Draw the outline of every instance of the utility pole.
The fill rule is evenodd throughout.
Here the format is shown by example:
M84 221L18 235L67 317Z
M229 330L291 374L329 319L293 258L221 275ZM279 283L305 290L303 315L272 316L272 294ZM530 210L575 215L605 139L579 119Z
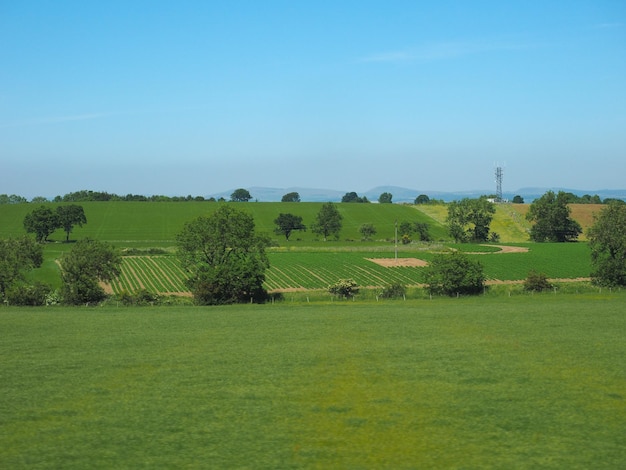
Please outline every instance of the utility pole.
M398 255L398 227L397 218L395 221L395 261L397 265Z

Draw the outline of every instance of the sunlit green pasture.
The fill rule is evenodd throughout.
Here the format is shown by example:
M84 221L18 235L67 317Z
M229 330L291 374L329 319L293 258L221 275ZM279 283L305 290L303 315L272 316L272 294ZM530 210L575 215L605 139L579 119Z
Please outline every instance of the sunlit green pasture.
M269 251L270 268L266 273L265 287L271 291L282 291L298 289L324 289L341 279L353 278L359 286L380 288L396 283L410 287L424 283L424 267L414 267L396 266L396 261L401 262L405 258L415 258L427 263L445 247L439 245L424 245L411 248L399 247L397 255L392 245L383 251L381 247L372 250L353 248L282 250ZM464 251L482 264L487 279L493 281L523 281L533 269L553 279L573 279L589 277L591 270L589 250L585 243L573 244L532 244L518 245L529 250L523 253L501 253L498 246L464 245L454 245L453 248ZM176 257L172 255L123 257L121 277L112 283L113 292L133 292L143 289L162 294L187 292L185 272L181 269ZM381 266L374 261L384 259L392 262L390 267Z
M625 293L529 296L406 301L255 305L223 307L67 308L0 308L0 469L159 468L621 468L626 460L626 378L623 359L626 355Z
M89 237L112 243L120 247L169 247L175 245L175 237L182 229L185 223L201 215L210 215L220 203L200 202L116 202L81 202L88 222L82 227L76 227L71 236L72 240ZM374 239L393 240L395 235L395 221L425 222L429 224L432 236L436 238L448 238L445 229L433 219L409 206L393 204L352 204L337 204L343 219L343 228L340 234L339 243L353 243L362 239L359 229L365 223L372 223L378 229ZM237 209L253 214L257 231L270 235L276 244L287 246L315 243L323 243L318 236L309 230L294 233L288 243L284 236L274 235L274 221L281 212L301 216L305 225L310 227L323 203L251 203L233 203ZM26 215L40 204L17 204L13 205L0 205L0 238L24 234L23 221ZM65 241L65 234L60 229L49 238L55 241ZM55 208L58 204L48 202L47 207Z
M341 278L352 277L362 286L382 286L397 282L411 286L423 282L423 268L386 268L373 264L368 258L395 257L395 222L419 221L428 223L434 240L447 239L443 224L446 211L445 206L409 206L393 204L337 204L344 218L344 228L338 241L322 241L310 231L293 233L289 241L274 233L274 220L281 211L302 216L306 224L310 226L322 203L234 203L239 208L253 214L258 230L271 236L275 245L269 252L271 267L267 274L267 288L274 290L299 288L314 289L324 288ZM78 239L88 236L112 243L119 248L163 248L173 253L175 249L175 238L186 222L200 215L211 213L219 204L206 202L82 202L88 221L84 227L76 227L71 238ZM569 244L526 244L529 253L476 255L483 265L488 278L494 280L523 280L532 269L543 273L552 278L570 278L588 277L591 270L589 250L585 243ZM125 258L122 276L113 286L115 293L124 290L132 292L142 287L160 293L184 291L184 273L177 271L163 274L158 267L145 264L175 264L170 257L166 261ZM66 236L60 230L50 237L55 243L46 244L44 265L30 275L59 288L60 280L57 259L73 245L60 242ZM33 204L0 205L0 236L15 236L25 232L22 225L25 214L37 206ZM428 261L439 251L446 248L439 241L429 245L417 243L398 247L399 257L413 257ZM500 228L509 227L504 233L510 238L521 238L523 233L512 215L515 211L498 206L494 221ZM372 241L363 242L357 229L364 223L373 223L379 230ZM497 248L474 245L447 245L468 252L497 251ZM51 209L58 206L50 202Z

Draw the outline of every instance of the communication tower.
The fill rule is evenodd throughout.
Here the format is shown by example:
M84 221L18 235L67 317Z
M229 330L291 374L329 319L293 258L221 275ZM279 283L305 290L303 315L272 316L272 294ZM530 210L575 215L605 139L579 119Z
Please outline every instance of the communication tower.
M496 202L503 202L502 187L503 174L503 170L501 166L497 166L495 171L496 185Z

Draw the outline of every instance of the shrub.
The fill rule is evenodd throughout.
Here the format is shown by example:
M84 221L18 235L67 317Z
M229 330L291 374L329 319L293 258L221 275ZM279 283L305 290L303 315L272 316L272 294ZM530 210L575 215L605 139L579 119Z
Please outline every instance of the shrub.
M116 300L123 303L125 305L152 305L160 303L160 299L159 295L151 292L145 289L141 289L133 293L124 290L120 292L116 295Z
M384 288L381 293L379 297L386 298L403 298L406 293L406 287L402 284L396 282Z
M342 279L328 287L329 293L345 298L350 298L355 296L359 291L358 284L352 279Z
M452 296L457 295L474 295L482 293L485 286L484 282L485 278L483 271L482 265L477 261L470 260L467 255L457 252L450 254L441 254L436 256L431 262L426 272L426 276L427 288L430 294L440 294Z
M36 282L33 284L16 283L9 288L6 293L6 300L10 303L8 304L23 306L39 306L46 305L46 300L52 289L49 285L40 282Z
M552 284L548 280L546 274L537 272L533 270L528 273L528 275L524 283L524 291L540 292L544 290L548 290L552 288Z

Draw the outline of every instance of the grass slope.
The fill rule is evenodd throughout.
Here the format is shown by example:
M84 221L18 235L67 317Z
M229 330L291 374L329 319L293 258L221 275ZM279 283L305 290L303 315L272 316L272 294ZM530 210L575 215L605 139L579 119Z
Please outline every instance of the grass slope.
M0 309L2 334L0 372L0 468L34 468L528 468L620 468L626 460L626 381L622 364L626 352L624 294L553 296L373 303L346 302L291 306L238 306L220 308L72 309Z
M72 234L71 239L90 237L111 242L119 246L173 246L176 234L182 230L185 223L201 215L208 215L218 207L219 203L199 202L89 202L82 203L88 222L84 227L76 227ZM393 204L336 204L343 217L343 228L340 235L340 240L361 240L361 235L358 230L362 224L372 223L377 229L376 239L393 239L395 221L401 222L405 220L425 222L431 226L432 235L438 238L446 237L446 230L428 216L414 210L409 206ZM258 231L270 234L278 244L287 245L284 237L273 234L275 228L274 219L282 212L302 216L304 224L310 227L323 203L231 203L238 209L252 213ZM31 204L19 204L17 205L0 205L0 239L24 234L23 222L24 216L38 206ZM293 233L291 245L299 238L301 242L316 243L319 237L310 231ZM65 239L63 231L59 230L51 236L51 240L61 241ZM58 204L51 203L47 205L54 209Z

